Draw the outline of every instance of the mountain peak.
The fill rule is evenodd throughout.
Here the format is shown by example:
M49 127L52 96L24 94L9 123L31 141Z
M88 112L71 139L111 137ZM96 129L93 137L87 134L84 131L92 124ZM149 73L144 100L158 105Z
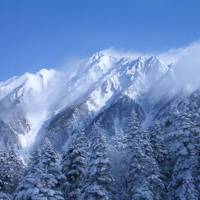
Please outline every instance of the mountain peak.
M79 71L77 70L73 77L62 81L66 76L65 72L58 73L53 69L42 69L34 74L30 73L26 73L21 76L17 76L12 78L7 81L0 83L0 102L2 106L5 104L6 108L13 109L13 105L16 106L24 112L26 118L31 124L29 133L25 136L20 133L20 140L25 148L27 145L31 134L33 141L36 136L43 123L55 113L59 113L63 110L69 108L70 105L76 105L77 102L87 105L87 110L96 113L109 106L116 99L119 94L125 94L135 100L147 89L151 88L166 72L167 67L159 61L159 59L155 56L148 58L140 56L140 57L113 54L105 51L101 51L94 54L83 63Z

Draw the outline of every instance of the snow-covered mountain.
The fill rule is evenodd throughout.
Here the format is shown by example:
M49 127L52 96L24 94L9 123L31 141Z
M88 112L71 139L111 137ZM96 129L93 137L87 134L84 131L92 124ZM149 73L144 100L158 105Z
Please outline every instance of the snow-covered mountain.
M26 73L23 75L18 77L14 77L4 82L0 82L0 99L1 113L0 117L2 121L6 123L11 129L18 136L20 143L23 147L29 146L34 140L42 125L61 112L66 109L73 107L77 105L84 104L86 108L86 115L96 115L115 101L119 96L123 94L128 96L132 99L137 99L147 91L149 91L159 83L167 75L171 69L157 58L153 56L149 58L116 57L103 52L100 52L95 54L87 60L83 62L81 68L70 78L68 78L68 74L59 71L43 69L35 74ZM157 99L153 100L156 104Z
M25 181L17 189L14 199L23 199L25 187L29 187L29 181L37 181L33 178L35 174L43 180L43 176L35 169L45 170L48 163L45 159L52 159L57 163L56 149L63 157L61 163L66 180L71 180L65 185L76 184L67 187L72 193L64 192L69 200L69 194L78 195L77 198L88 199L88 195L102 195L102 199L141 199L156 200L167 199L171 200L194 199L199 199L200 191L198 184L200 175L198 171L199 161L199 145L200 137L198 132L200 116L200 87L192 90L187 83L180 85L173 63L167 64L155 56L137 57L133 55L123 55L111 53L107 51L101 51L86 59L81 60L74 70L63 70L43 69L35 74L26 73L22 76L14 77L4 82L0 82L0 146L2 150L15 152L25 162L30 153L37 151L29 167L27 172L31 179L24 177ZM62 199L57 187L47 195L58 195L57 199ZM36 194L40 193L40 185L34 189ZM82 188L80 193L73 191L77 187ZM103 176L93 183L94 177ZM54 162L55 171L60 169ZM71 178L79 173L79 178ZM1 170L0 172L0 190L1 188ZM78 172L73 167L80 164L77 168ZM111 190L108 185L112 186L115 190ZM13 193L13 191L4 190L9 193ZM97 173L102 168L102 172Z

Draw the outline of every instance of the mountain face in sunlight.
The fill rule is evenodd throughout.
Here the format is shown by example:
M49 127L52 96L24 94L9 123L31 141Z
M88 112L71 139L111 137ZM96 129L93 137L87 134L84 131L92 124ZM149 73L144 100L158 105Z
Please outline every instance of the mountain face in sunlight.
M165 77L172 78L173 73L170 68L155 57L144 58L118 57L113 56L99 52L84 62L81 70L77 71L75 75L69 79L65 72L44 69L35 74L27 73L21 76L12 78L4 82L0 82L0 92L1 120L5 123L17 134L22 147L25 147L32 144L37 136L38 133L43 125L52 118L53 119L58 114L72 107L76 107L80 104L84 104L86 111L86 115L96 115L106 108L107 108L122 95L126 95L133 100L138 100L143 94L148 92L162 81ZM159 99L154 99L155 103Z

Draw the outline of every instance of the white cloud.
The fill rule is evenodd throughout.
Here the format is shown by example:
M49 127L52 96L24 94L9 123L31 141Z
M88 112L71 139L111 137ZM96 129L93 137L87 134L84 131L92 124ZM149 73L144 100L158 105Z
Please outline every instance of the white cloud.
M194 89L195 89L200 86L200 42L195 42L184 48L177 49L171 50L168 52L164 54L160 54L160 58L164 60L166 62L170 62L174 63L173 65L173 69L177 78L178 83L181 85L185 84L189 85Z

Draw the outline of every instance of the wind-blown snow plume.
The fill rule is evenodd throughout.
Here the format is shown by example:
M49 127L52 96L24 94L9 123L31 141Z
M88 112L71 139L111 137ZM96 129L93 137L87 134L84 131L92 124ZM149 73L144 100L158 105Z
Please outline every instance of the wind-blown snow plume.
M200 42L195 42L184 48L174 49L171 50L166 53L159 54L158 56L164 61L170 63L172 63L172 67L176 78L177 83L180 87L185 86L187 85L191 90L195 90L196 88L200 86L200 81L199 77L200 71Z

